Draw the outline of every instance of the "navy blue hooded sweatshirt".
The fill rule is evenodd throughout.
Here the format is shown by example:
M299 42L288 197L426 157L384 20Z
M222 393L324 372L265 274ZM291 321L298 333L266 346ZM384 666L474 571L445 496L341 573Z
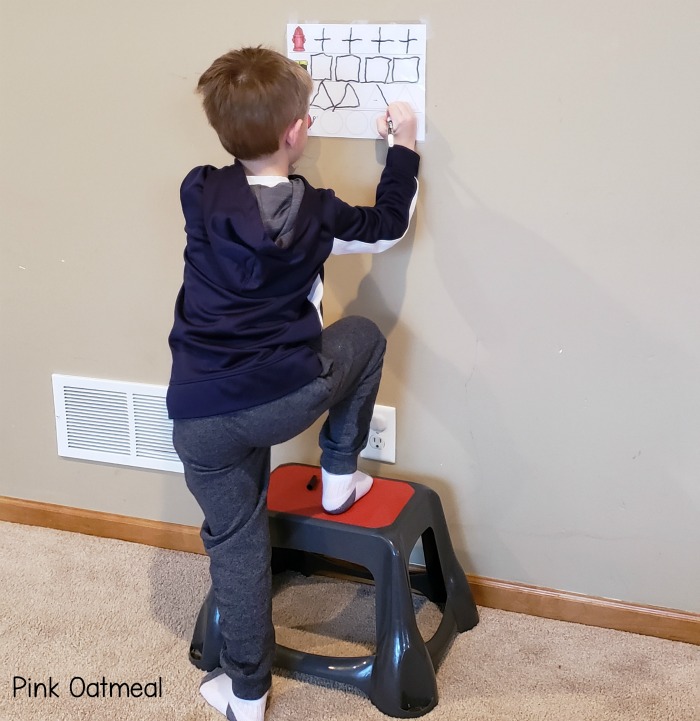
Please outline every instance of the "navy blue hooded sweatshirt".
M312 381L322 371L319 357L307 344L319 336L323 326L320 309L323 264L331 253L380 252L394 245L407 231L416 200L419 155L408 149L398 145L389 150L373 207L350 206L336 197L332 190L312 188L302 176L291 175L281 191L249 183L241 162L219 169L212 166L196 167L185 177L180 190L187 237L183 284L176 302L174 323L169 339L173 362L167 397L169 416L174 419L203 417L233 412L277 399Z

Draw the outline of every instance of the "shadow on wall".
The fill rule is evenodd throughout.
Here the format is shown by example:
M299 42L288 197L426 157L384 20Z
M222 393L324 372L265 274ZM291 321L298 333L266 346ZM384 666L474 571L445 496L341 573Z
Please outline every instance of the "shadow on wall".
M671 332L627 308L588 273L566 258L552 242L483 204L448 165L442 177L422 181L419 227L431 244L442 297L447 295L462 325L423 331L402 314L413 235L385 257L334 259L327 286L338 296L344 315L355 313L372 317L390 338L391 375L410 384L398 388L417 401L448 440L446 447L457 451L447 464L460 469L460 482L439 480L439 474L419 477L443 496L454 542L463 560L470 548L468 570L478 572L483 558L504 578L534 583L545 576L560 588L592 592L575 569L601 563L599 574L621 594L629 584L631 598L635 597L634 585L643 571L639 548L670 558L679 549L679 539L696 537L693 515L699 499L691 475L700 463L700 452L690 420L698 416L700 393L695 362ZM439 336L456 332L474 337L472 352L449 356L440 352ZM629 273L634 278L636 258L631 250ZM431 288L409 289L430 299ZM619 242L634 248L634 239L619 236ZM652 279L638 278L653 289ZM435 132L430 143L441 142Z
M525 582L555 561L570 574L579 562L590 564L598 557L618 584L642 572L644 564L629 566L629 554L643 558L639 544L648 543L648 550L672 562L673 539L698 537L694 518L700 501L692 476L700 463L697 429L700 392L697 365L670 330L635 315L544 238L483 205L449 166L438 188L425 187L424 206L446 209L422 218L433 241L435 263L442 286L476 340L474 356L462 360L439 358L415 336L407 340L413 356L463 395L451 394L452 422L442 430L457 435L473 462L468 517L489 523L489 543L501 538ZM426 406L442 401L436 384L422 382L411 389ZM590 588L577 589L574 575L559 587L590 592ZM658 294L651 277L634 279ZM635 276L635 255L630 250L629 274ZM541 555L534 564L525 556L531 550ZM620 237L619 241L633 249L635 239Z

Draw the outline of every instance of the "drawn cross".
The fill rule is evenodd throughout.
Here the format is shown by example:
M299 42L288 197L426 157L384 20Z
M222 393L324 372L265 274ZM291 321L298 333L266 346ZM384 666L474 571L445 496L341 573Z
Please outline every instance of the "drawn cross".
M324 47L325 41L330 40L331 38L325 36L325 26L322 31L322 37L320 38L316 38L315 41L320 42L321 42L321 51L324 52Z
M362 38L353 38L353 30L354 29L350 28L350 37L342 41L343 42L347 42L348 44L348 53L352 55L352 44L353 42L357 42L362 40Z
M406 47L405 51L407 55L409 53L410 43L418 40L418 38L414 38L410 36L410 28L407 32L406 39L404 40L399 40L400 43L406 43Z
M394 42L394 40L389 40L383 39L382 40L381 27L379 27L378 31L379 37L375 40L370 41L378 45L377 52L381 53L382 49L382 47L381 49L382 43L387 43Z

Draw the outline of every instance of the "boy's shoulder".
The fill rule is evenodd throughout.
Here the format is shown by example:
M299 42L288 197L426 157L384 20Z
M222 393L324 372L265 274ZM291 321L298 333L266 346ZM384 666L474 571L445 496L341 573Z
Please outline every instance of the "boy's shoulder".
M243 187L247 185L243 168L240 164L235 163L221 168L211 165L198 166L189 171L183 180L180 187L180 196L183 204L193 200L200 202L205 194L212 197L218 195L221 190L235 186Z
M221 168L208 164L206 165L196 166L187 173L181 184L181 190L184 189L199 185L203 186L208 179L234 166L225 166Z

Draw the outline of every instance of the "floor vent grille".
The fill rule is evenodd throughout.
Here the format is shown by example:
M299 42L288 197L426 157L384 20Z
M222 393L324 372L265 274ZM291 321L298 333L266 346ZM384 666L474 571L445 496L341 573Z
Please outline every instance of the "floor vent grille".
M182 465L172 445L172 423L168 417L165 401L167 387L54 374L52 378L56 421L58 454L65 457L176 472L182 472Z

